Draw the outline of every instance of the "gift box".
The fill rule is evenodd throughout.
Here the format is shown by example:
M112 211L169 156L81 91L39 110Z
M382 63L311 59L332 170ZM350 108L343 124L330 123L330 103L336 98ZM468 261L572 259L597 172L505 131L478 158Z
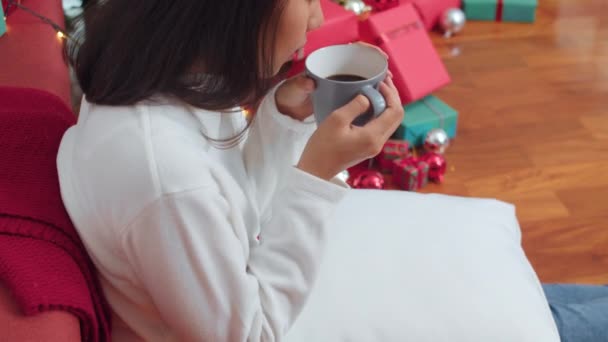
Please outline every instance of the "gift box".
M504 21L517 22L535 22L536 10L538 4L537 0L464 0L464 9L467 19L472 20Z
M419 170L414 166L407 163L401 164L396 162L393 175L393 182L401 188L401 189L409 191L416 191L418 188L418 176Z
M414 6L417 10L427 30L431 30L438 24L441 17L446 10L453 8L461 8L462 5L461 0L413 0L412 2Z
M393 170L393 163L395 160L407 158L409 155L409 144L407 141L397 140L388 140L384 145L380 153L376 158L380 171L384 173L391 173Z
M312 31L307 34L307 42L299 55L294 56L294 62L289 72L289 76L301 73L304 69L304 61L311 53L319 49L327 46L351 43L359 40L359 21L357 16L354 12L346 10L340 5L329 0L321 0L320 4L323 11L325 20L322 26Z
M393 177L396 181L403 189L412 191L418 189L422 189L428 184L430 167L426 161L411 156L406 158L393 161ZM410 167L416 168L416 172L413 171ZM411 183L415 180L415 184Z
M428 183L429 179L429 175L430 167L428 163L422 160L413 160L412 162L414 166L418 169L419 173L418 180L418 188L421 189L425 187Z
M364 0L365 3L373 8L374 11L383 11L397 6L402 2L406 2L402 0Z
M401 188L401 189L409 191L415 191L419 188L421 173L418 167L412 164L409 160L404 159L400 159L393 162L393 182Z
M444 129L450 138L454 138L457 132L458 112L440 99L431 95L423 99L405 106L405 116L402 123L393 136L394 139L406 140L413 146L419 146L423 145L427 133L433 129L440 128Z
M361 22L360 29L361 36L363 40L376 45L383 49L389 56L389 67L394 75L393 80L398 90L403 103L409 103L420 99L451 82L447 71L432 42L419 15L411 2L384 11L372 14L367 20Z
M358 19L355 13L347 10L341 6L329 0L321 0L320 2L325 18L323 25L317 29L310 32L307 36L307 42L303 50L303 54L297 57L297 59L305 59L311 53L321 48L333 45L344 44L353 42L359 40L359 34Z

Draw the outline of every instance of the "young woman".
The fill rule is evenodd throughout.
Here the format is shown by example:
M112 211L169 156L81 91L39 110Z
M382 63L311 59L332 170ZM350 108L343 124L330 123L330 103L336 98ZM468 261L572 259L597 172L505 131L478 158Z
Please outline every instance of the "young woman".
M323 17L318 0L172 0L105 0L89 14L85 38L69 54L85 96L77 125L66 132L59 151L58 166L64 203L100 273L105 292L114 312L114 341L280 341L305 305L315 279L327 240L327 223L338 202L347 194L347 188L333 177L342 170L376 154L401 121L404 114L397 92L389 75L379 88L389 104L383 115L360 128L349 124L370 105L365 97L358 97L317 126L313 123L310 96L315 86L311 80L301 76L280 82L283 67L306 42L306 33L322 24ZM581 322L572 323L569 312L558 313L569 332L590 324L581 313Z

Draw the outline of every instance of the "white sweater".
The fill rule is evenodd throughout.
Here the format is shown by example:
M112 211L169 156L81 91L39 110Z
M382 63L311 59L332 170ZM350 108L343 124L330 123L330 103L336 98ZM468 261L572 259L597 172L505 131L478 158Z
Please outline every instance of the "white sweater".
M188 107L166 100L159 102L148 101L135 106L114 107L93 105L84 101L77 125L69 129L62 141L57 161L63 201L100 274L103 288L113 310L113 341L280 341L301 311L317 275L327 238L327 222L340 199L345 195L346 188L317 178L294 167L315 126L310 119L303 123L278 113L272 92L264 101L246 140L230 150L217 149L204 138L202 132L214 138L230 137L239 132L246 123L241 113L216 113Z

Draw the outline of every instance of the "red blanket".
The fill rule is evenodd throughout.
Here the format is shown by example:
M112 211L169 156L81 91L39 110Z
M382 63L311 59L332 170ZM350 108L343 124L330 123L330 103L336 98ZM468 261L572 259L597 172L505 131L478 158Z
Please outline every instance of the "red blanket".
M61 138L66 129L75 123L75 117L60 99L43 91L8 88L0 88L0 279L9 289L25 314L31 315L48 310L65 310L77 316L81 323L81 334L84 341L110 341L110 310L105 300L92 263L61 201L56 164L56 155Z

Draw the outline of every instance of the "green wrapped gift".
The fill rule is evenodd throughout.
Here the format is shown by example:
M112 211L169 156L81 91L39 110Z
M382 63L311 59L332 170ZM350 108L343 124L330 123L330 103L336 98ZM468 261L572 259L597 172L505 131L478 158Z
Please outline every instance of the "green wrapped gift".
M0 37L6 33L6 26L4 14L2 5L0 5Z
M402 123L393 136L394 139L406 140L413 146L419 146L423 145L427 133L433 129L442 128L447 132L449 137L453 139L456 135L458 116L458 112L437 97L431 95L405 106L405 116Z
M506 21L513 22L534 22L536 15L536 9L538 5L538 0L463 0L463 5L466 16L468 20Z

